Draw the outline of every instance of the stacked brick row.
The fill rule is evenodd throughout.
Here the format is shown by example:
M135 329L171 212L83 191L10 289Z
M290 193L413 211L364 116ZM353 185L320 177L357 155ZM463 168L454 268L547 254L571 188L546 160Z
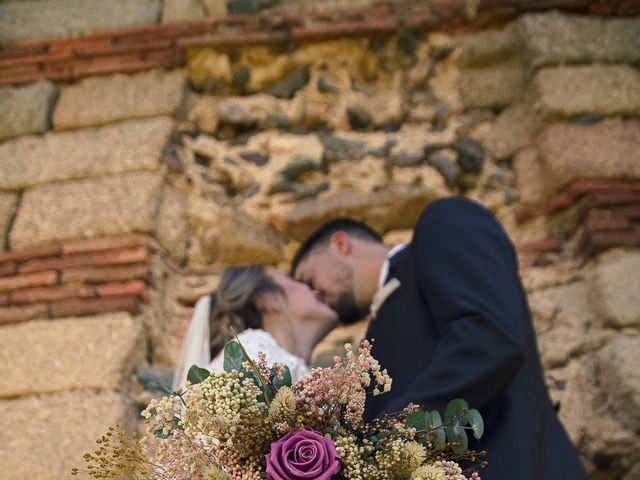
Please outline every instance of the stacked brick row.
M423 3L393 2L360 9L342 10L328 13L317 10L294 14L286 13L265 17L245 15L204 19L181 24L144 25L122 28L99 34L92 34L75 39L12 42L13 38L21 39L20 34L10 35L16 26L10 23L14 14L18 19L26 17L24 5L16 5L14 13L9 5L0 6L0 18L4 8L5 21L0 20L0 32L4 27L8 34L0 36L0 52L0 84L20 84L45 79L57 81L69 81L88 76L119 72L132 72L155 68L175 68L184 64L184 48L206 45L221 49L231 49L256 44L290 47L306 42L343 37L367 37L392 34L402 30L432 30L437 28L462 26L466 29L475 29L513 18L522 13L557 7L572 11L605 15L634 15L640 12L638 3L628 1L602 2L587 0L572 2L540 2L521 0L505 2L481 1L471 12L465 0ZM147 21L155 16L151 11L134 21ZM56 31L45 30L40 35L55 36ZM97 29L106 27L98 24Z
M141 302L148 302L148 290L150 278L150 255L146 237L140 236L126 236L122 237L74 241L0 254L0 325L38 318L53 318L89 315L118 311L137 313Z

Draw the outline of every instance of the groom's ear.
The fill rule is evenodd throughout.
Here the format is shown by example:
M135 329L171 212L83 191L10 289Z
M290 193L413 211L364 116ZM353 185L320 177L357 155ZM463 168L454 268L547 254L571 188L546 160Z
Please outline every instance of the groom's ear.
M343 256L347 256L351 254L353 246L350 236L346 232L342 231L337 231L331 235L329 242L329 250L339 255Z

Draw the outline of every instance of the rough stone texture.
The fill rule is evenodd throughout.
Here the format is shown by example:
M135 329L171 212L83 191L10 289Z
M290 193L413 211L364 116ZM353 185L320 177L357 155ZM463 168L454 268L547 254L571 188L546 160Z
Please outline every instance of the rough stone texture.
M53 116L53 126L55 130L61 130L102 125L123 120L173 114L181 103L185 89L185 73L181 70L166 72L158 70L152 70L132 75L118 74L100 77L92 77L82 80L77 84L61 88L60 95Z
M149 172L144 172L36 187L25 192L17 217L10 235L10 244L13 249L20 249L61 240L102 236L135 232L154 232L163 184L161 175Z
M4 249L7 245L4 245L6 236L8 232L8 228L14 216L17 202L17 195L9 193L0 193L0 250Z
M563 14L556 12L550 13L530 14L521 16L517 22L517 29L528 51L529 57L534 66L577 63L602 62L640 63L640 22L639 18L615 19Z
M396 185L367 195L354 190L343 190L331 196L318 199L304 201L293 207L281 213L273 213L270 217L271 222L279 229L295 239L302 240L322 223L332 218L340 216L349 216L366 222L379 231L384 232L394 229L407 228L414 225L421 212L429 202L438 197L437 193L423 187L416 187L404 185Z
M84 178L113 173L146 170L152 170L157 168L162 149L168 139L174 122L168 117L135 120L102 127L71 132L49 133L41 137L31 136L23 137L0 144L0 170L3 174L0 178L0 189L20 189L44 183Z
M590 307L588 297L588 285L583 282L576 282L571 284L536 291L530 295L529 301L539 339L539 344L543 366L547 369L565 366L570 359L601 346L607 338L606 334L595 330L596 318Z
M107 2L99 0L38 0L36 1L9 1L0 4L0 44L5 44L20 40L40 39L58 37L73 37L92 32L130 26L151 24L160 21L161 2L157 0L114 0Z
M617 459L635 455L637 440L633 432L626 427L627 422L621 423L615 417L603 414L608 405L603 405L599 388L598 361L594 354L571 361L566 367L547 371L547 381L552 399L559 404L559 417L580 453L589 473L593 474L592 478L619 478L621 472L599 472L602 477L594 473L598 468L596 462L603 458ZM602 470L610 470L616 465L610 465ZM589 418L588 423L584 418Z
M597 65L558 67L541 69L536 75L534 81L539 97L539 107L547 115L567 117L574 117L582 114L591 113L606 115L640 115L640 72L628 66L618 65L611 66Z
M502 61L516 54L521 46L519 38L512 23L505 28L498 30L488 30L466 35L460 39L460 54L458 60L461 66L485 66L489 63Z
M545 198L546 192L546 187L543 181L543 175L542 168L539 161L537 152L535 148L525 148L518 153L514 159L513 165L516 181L521 202L525 204L533 204L538 202Z
M206 12L204 6L200 0L164 0L162 10L162 22L164 23L185 22L200 19L206 16Z
M158 222L156 228L156 237L160 243L172 257L181 262L186 253L186 246L188 235L188 227L186 217L188 205L186 197L179 191L168 186L165 190L158 217Z
M608 393L609 400L616 409L618 418L629 426L632 430L637 431L640 427L640 371L638 367L640 360L640 334L618 336L599 352L601 375L604 390Z
M57 88L52 82L42 81L30 85L18 87L0 87L0 141L22 135L43 133L49 128L51 111L56 98Z
M38 320L0 329L0 397L5 398L37 393L48 393L74 389L119 390L126 388L128 377L134 366L144 357L140 333L134 319L124 312L89 318L69 318L52 321Z
M70 477L70 472L73 467L84 467L83 454L95 450L95 440L105 433L109 427L119 424L125 429L133 425L132 409L118 393L67 392L53 395L33 396L11 400L0 400L0 414L3 420L3 434L0 440L0 469L5 480L22 480L28 478L43 480L57 480ZM93 363L92 359L82 358L80 362ZM99 369L95 374L100 375Z
M488 152L495 158L500 160L509 158L531 142L537 131L542 125L540 120L529 103L523 102L518 102L508 107L499 115L484 139L483 143Z
M274 264L282 260L282 240L270 228L254 219L241 210L230 207L221 207L212 202L199 199L189 205L189 219L193 233L189 255L190 266L198 266L216 264L226 265L255 263Z
M229 57L226 53L222 53L211 47L195 48L187 49L186 54L186 67L192 84L196 89L214 90L227 85L231 83L232 77L231 65Z
M566 123L555 123L546 128L538 139L538 165L530 161L526 163L533 169L527 173L522 171L520 176L516 168L519 189L527 188L526 183L535 187L535 194L527 196L527 200L540 200L546 195L550 195L575 179L589 178L612 179L640 179L640 164L637 160L640 143L640 121L631 120L627 121L609 120L591 125L582 125ZM538 174L534 171L539 168Z
M616 328L621 328L640 325L640 296L629 293L640 291L640 251L616 249L601 256L591 278L591 304L605 323Z
M517 99L525 86L527 72L525 66L516 61L512 61L484 68L468 68L462 70L459 83L464 105L469 108L501 108L505 107Z

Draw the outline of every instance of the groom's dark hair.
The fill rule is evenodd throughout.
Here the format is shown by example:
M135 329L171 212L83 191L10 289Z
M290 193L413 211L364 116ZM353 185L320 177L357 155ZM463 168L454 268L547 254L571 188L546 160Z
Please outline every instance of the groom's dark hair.
M333 234L339 231L343 231L353 237L378 243L382 243L383 239L378 233L369 226L362 222L349 218L345 217L335 219L328 222L319 227L310 235L306 239L301 245L294 256L291 266L290 273L292 276L303 257L313 250L328 245L330 239Z

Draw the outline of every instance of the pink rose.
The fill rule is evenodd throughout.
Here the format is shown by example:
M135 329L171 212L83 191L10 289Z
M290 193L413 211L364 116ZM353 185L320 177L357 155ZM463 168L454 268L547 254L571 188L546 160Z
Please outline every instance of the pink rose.
M272 444L270 452L265 456L267 467L266 471L268 480L290 480L307 479L328 480L339 471L341 467L340 458L332 441L326 438L311 428L306 427L302 430L293 429L286 435Z

